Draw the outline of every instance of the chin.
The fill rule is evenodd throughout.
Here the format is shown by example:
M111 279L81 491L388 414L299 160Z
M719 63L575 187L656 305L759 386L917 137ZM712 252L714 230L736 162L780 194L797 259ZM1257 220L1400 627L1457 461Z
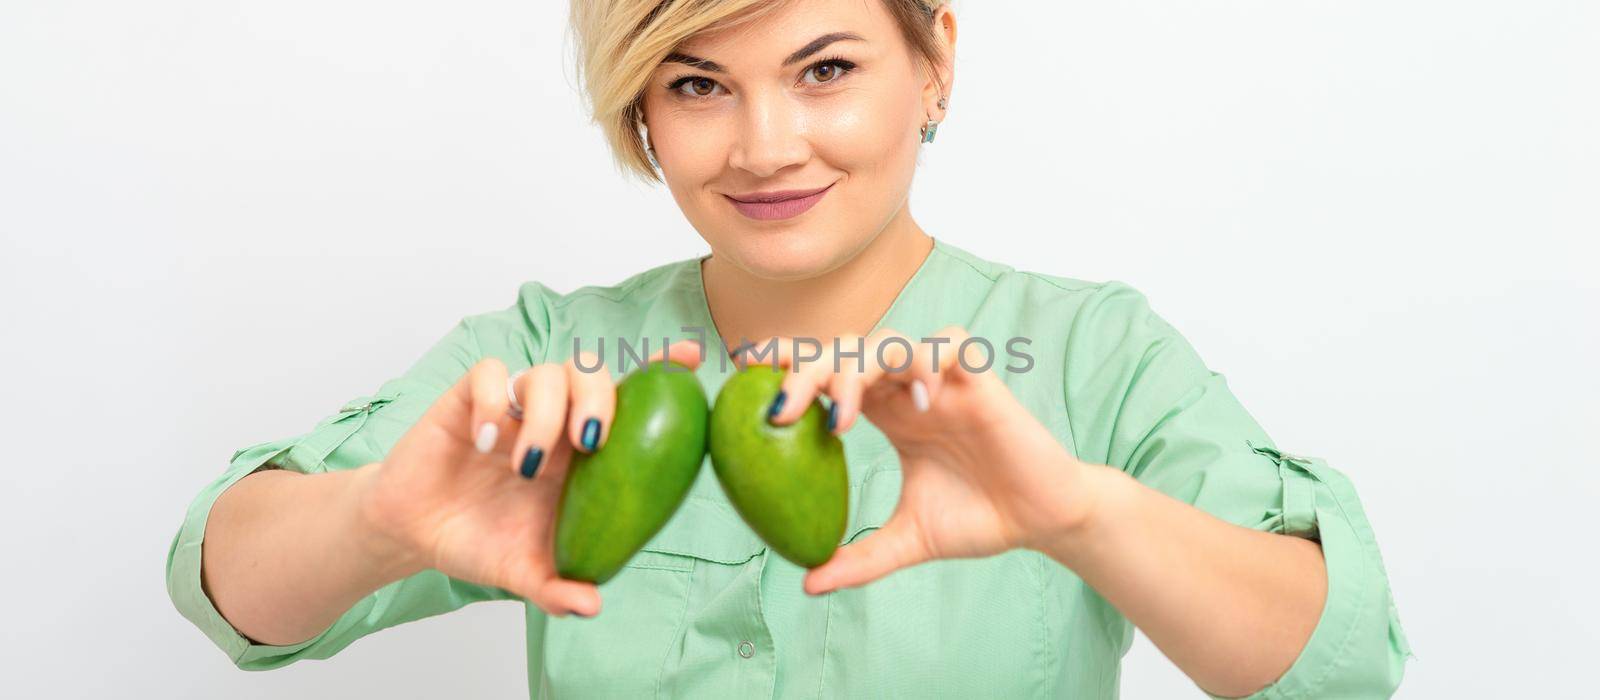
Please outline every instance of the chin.
M798 225L784 230L733 230L724 240L728 242L718 252L727 256L730 261L750 274L764 279L788 281L807 279L827 273L849 259L855 248L848 243L817 232L827 227Z

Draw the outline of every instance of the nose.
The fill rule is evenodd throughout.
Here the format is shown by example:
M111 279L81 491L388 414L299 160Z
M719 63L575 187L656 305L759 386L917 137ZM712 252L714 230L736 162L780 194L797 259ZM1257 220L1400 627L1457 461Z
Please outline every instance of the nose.
M768 91L757 94L746 92L738 124L734 148L730 150L729 163L732 167L746 171L760 178L770 177L790 167L803 164L811 157L810 143L798 109L794 109L785 96Z

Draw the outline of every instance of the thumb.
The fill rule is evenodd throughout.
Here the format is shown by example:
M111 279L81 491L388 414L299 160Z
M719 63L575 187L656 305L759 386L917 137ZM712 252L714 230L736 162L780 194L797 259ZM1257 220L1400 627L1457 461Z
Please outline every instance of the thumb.
M593 617L601 611L601 599L597 587L592 583L568 580L552 576L538 582L518 581L505 589L530 602L547 614L560 617L570 614L576 614L583 617Z
M555 616L574 614L591 618L600 612L601 598L596 584L560 578L546 563L529 561L526 565L517 567L501 587L509 592L530 602L547 614Z
M585 617L593 617L599 614L602 605L597 586L591 583L557 578L552 578L543 585L540 595L544 602L541 606L562 615L568 612Z
M804 590L811 595L818 595L840 589L865 585L896 571L926 561L930 558L920 536L920 530L913 520L898 511L882 528L863 539L839 549L828 562L808 572L804 581Z

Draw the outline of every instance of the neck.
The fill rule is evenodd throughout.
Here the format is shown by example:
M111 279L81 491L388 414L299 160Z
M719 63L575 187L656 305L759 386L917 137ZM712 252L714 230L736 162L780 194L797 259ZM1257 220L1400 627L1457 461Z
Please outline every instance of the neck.
M883 231L847 262L817 277L795 280L772 280L758 277L713 256L702 262L702 276L708 303L716 329L728 349L734 349L744 339L761 345L773 336L814 338L825 344L842 335L868 335L931 252L934 243L911 218L907 208L903 208Z

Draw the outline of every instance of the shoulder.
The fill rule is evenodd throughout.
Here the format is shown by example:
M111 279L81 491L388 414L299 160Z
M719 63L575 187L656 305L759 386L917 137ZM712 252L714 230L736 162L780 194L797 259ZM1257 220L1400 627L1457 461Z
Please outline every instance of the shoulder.
M1042 323L1060 327L1105 329L1149 321L1154 314L1144 293L1129 283L1117 279L1094 280L1023 268L986 259L957 246L942 242L937 250L957 276L966 276L989 287L989 299L1015 308Z
M602 323L636 317L653 302L689 281L690 273L697 272L698 257L668 262L634 274L614 283L585 285L566 292L558 291L538 279L520 283L514 302L507 307L468 316L462 322L487 354L504 356L526 354L529 362L541 361L548 339L571 319L587 319Z
M553 315L588 312L600 313L635 308L649 303L668 291L685 282L698 258L690 258L665 263L634 274L614 283L585 285L567 292L556 291L539 281L523 282L518 291L518 304L532 320L547 319Z
M1140 288L1119 279L1092 280L1046 271L1024 269L991 261L946 244L945 254L961 266L949 265L952 276L973 275L987 287L975 309L974 323L988 330L999 328L1027 338L1040 355L1041 368L1059 372L1066 384L1097 385L1124 371L1136 374L1155 363L1180 369L1185 381L1203 371L1204 363L1187 339L1152 306L1152 302Z

